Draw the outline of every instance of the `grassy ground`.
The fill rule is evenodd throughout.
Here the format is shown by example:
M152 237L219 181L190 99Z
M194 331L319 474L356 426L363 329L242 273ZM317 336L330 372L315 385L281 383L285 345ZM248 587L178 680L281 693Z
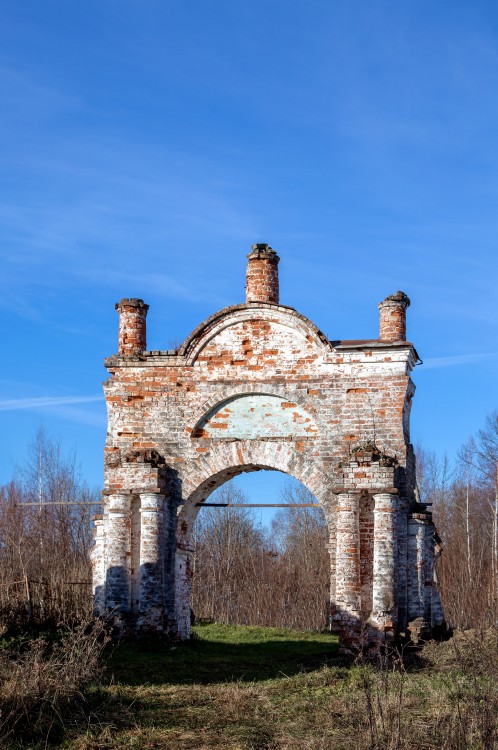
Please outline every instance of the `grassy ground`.
M431 646L403 667L396 660L373 665L348 661L338 655L336 637L326 634L299 633L280 629L210 625L195 628L195 637L190 643L174 645L152 641L117 646L108 662L104 688L88 692L89 724L70 729L60 747L81 750L129 748L177 750L455 750L494 750L498 748L497 731L498 652L496 634L487 643L482 634L467 635L447 644Z
M322 666L337 655L337 638L333 635L273 628L214 625L194 626L192 641L172 645L161 645L154 641L129 643L116 649L108 665L108 670L118 682L129 685L139 685L145 683L159 685L169 684L182 685L261 681L288 676Z
M337 638L328 634L302 633L283 629L209 625L195 627L192 642L173 646L152 641L122 645L116 649L108 664L109 687L105 721L93 736L74 738L69 746L81 750L101 748L169 748L177 750L215 748L230 750L252 748L260 750L276 747L274 739L283 733L296 736L292 747L307 747L306 735L315 736L323 730L316 702L327 703L326 681L317 677L334 664L334 680L344 681L348 668L338 666Z

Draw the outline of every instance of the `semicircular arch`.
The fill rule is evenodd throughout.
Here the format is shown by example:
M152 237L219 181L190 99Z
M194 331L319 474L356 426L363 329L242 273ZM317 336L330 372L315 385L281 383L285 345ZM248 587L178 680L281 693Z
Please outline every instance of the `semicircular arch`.
M241 323L262 318L269 322L274 322L291 329L305 338L309 337L319 350L330 351L332 346L324 334L308 319L291 308L270 305L260 306L245 304L224 309L209 318L194 330L187 338L180 349L179 354L184 356L188 365L193 365L200 353L210 341L227 328Z
M318 461L311 462L298 453L293 442L258 442L241 440L220 444L216 451L211 452L209 456L200 458L190 462L185 473L186 478L183 487L184 503L179 507L178 518L179 538L190 534L200 506L212 493L226 482L243 473L262 470L278 471L288 475L301 482L316 498L327 516L331 512L334 501L331 479Z

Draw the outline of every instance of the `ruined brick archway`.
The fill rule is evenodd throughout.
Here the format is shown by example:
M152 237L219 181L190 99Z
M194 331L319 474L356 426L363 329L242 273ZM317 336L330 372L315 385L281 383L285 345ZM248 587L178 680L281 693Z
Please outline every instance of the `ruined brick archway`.
M198 503L229 476L256 468L276 469L297 478L318 498L329 524L334 615L344 646L357 639L363 623L367 622L372 633L429 630L442 622L442 611L433 579L435 532L428 509L414 501L414 460L409 434L409 417L414 387L409 375L418 359L414 346L406 341L406 310L410 300L400 291L380 304L380 339L329 340L309 319L279 302L278 255L266 245L255 245L247 260L246 302L220 310L195 329L178 350L146 350L146 318L148 307L141 299L123 299L119 304L119 352L105 361L111 376L104 387L108 410L108 431L105 452L104 512L96 521L96 542L92 553L96 613L112 613L117 626L129 634L162 630L188 637L186 600L189 538Z

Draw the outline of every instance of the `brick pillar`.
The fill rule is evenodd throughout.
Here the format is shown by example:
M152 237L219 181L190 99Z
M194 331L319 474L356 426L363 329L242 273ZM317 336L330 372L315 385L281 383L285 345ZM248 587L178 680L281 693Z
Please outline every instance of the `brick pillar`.
M279 304L279 284L278 269L279 257L275 251L266 244L253 244L252 251L248 256L248 260L246 276L246 302L261 302Z
M380 340L387 342L406 341L406 309L410 305L410 301L405 293L398 291L397 293L388 297L378 305L380 312Z
M397 623L396 580L397 548L397 508L398 498L396 494L383 493L374 495L374 545L373 568L372 612L370 620L376 627L383 631L396 629Z
M336 585L335 590L336 620L339 626L340 638L344 646L353 645L359 631L361 614L360 547L359 524L359 494L352 492L345 492L337 495L336 516Z
M140 562L139 585L139 615L136 627L143 632L157 632L163 630L164 610L164 561L163 557L164 539L163 529L164 525L164 496L156 493L140 493Z
M329 620L331 627L337 620L336 589L337 571L336 559L337 555L337 534L336 529L337 521L336 514L331 515L327 513L327 518L329 534L329 543L327 546L330 557L330 597Z
M410 630L414 636L418 635L423 638L430 630L431 615L430 611L432 580L432 550L428 549L428 521L425 513L412 513L408 520L408 618Z
M100 616L105 614L105 588L106 580L104 520L101 514L94 516L93 536L94 542L90 555L91 560L94 603L93 610L94 616Z
M108 520L106 532L106 584L105 607L108 612L113 611L118 624L121 619L120 615L129 614L131 606L131 499L129 495L119 494L108 496Z
M194 550L192 540L190 539L182 542L177 548L175 559L175 614L178 637L182 639L186 639L190 638L191 628L191 599L192 577L193 572L192 567L192 562L194 555Z
M124 298L118 303L116 303L115 308L119 314L119 322L118 353L122 356L135 356L146 350L146 318L149 306L140 299L134 298L130 299Z
M408 622L408 516L408 508L409 504L406 498L400 498L397 518L398 522L397 543L398 554L397 563L397 596L398 626L399 630L404 630Z

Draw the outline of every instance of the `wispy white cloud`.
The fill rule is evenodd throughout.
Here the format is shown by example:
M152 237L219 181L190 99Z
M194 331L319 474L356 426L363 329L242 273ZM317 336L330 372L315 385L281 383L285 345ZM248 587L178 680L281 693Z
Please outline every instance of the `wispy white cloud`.
M86 425L99 428L104 434L107 424L107 418L105 413L105 409L97 410L88 409L65 405L61 406L51 406L51 411L52 415L61 419Z
M103 401L103 395L93 396L58 396L36 397L30 397L15 399L8 399L0 400L0 411L8 411L26 409L42 409L66 406L75 404L101 402Z
M443 357L431 358L424 360L424 364L425 368L435 368L450 367L478 363L482 363L498 359L498 352L489 352L487 353L477 353L457 355L451 355Z

